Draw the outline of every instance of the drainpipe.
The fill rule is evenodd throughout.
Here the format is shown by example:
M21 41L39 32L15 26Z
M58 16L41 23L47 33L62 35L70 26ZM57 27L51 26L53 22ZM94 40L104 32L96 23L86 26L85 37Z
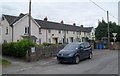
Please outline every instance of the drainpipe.
M13 35L14 37L13 33L14 29L13 28L13 24L12 27L12 43L13 41Z
M46 43L47 41L47 28L46 30Z

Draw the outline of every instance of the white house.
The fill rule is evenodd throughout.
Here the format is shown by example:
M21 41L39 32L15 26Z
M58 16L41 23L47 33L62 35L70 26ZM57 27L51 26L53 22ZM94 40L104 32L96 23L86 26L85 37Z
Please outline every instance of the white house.
M95 40L95 32L93 27L85 27L81 26L83 27L76 26L75 22L73 25L64 24L64 23L62 20L60 23L48 21L47 17L45 17L44 20L40 20L32 18L31 19L31 37L32 41L38 43L36 44L41 44L45 42L52 43L68 43L76 41L84 41L86 37L90 40ZM28 23L29 19L29 15L27 14L22 14L22 12L19 16L3 15L2 16L1 24L2 26L2 43L5 42L16 42L24 38L28 38L29 27Z

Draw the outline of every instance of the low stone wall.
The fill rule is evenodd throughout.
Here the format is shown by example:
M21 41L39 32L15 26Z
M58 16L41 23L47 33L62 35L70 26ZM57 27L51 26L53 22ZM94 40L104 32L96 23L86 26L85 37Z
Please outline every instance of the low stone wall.
M64 48L64 46L62 45L60 46L40 46L35 48L35 52L33 53L31 53L31 61L35 61L45 58L52 57L56 56L57 52Z

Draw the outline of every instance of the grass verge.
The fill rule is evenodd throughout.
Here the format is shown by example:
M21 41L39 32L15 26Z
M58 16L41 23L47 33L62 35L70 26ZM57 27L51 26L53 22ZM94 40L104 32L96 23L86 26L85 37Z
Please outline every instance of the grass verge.
M11 64L11 62L7 60L3 59L0 59L0 65L7 66Z

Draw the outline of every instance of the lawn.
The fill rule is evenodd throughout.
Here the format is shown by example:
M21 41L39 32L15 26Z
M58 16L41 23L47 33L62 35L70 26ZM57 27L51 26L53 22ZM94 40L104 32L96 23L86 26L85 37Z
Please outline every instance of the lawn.
M0 59L0 65L7 66L11 64L11 62L7 60L3 59Z

